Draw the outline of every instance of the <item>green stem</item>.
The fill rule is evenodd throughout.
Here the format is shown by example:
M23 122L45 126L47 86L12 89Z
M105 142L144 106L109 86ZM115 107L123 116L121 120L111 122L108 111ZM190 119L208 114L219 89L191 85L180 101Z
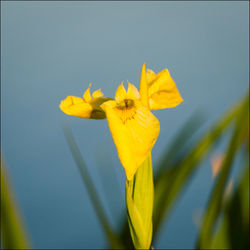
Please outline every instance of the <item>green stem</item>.
M149 249L151 244L152 238L152 225L153 203L154 192L153 177L153 172L152 167L151 154L150 154L141 165L138 169L132 180L126 182L126 203L127 207L128 221L130 229L130 233L135 247L137 249Z

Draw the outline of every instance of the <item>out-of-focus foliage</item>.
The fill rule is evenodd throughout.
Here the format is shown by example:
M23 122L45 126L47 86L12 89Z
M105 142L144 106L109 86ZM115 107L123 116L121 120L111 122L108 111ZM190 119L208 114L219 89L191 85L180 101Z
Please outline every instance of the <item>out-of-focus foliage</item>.
M222 210L223 216L221 222L216 231L210 243L210 249L249 249L249 166L246 165L245 169L242 173L241 178L236 189L233 194L224 206Z
M123 248L118 237L114 232L111 227L111 226L107 218L104 207L102 205L96 189L88 170L88 169L82 157L79 149L75 141L70 128L68 124L65 123L63 129L64 127L65 136L69 146L72 154L77 166L84 183L88 191L88 193L95 211L100 223L101 223L103 229L109 242L111 247L115 249L119 248Z
M211 244L213 240L213 230L218 219L223 209L223 197L225 193L225 189L230 171L231 170L233 161L237 152L242 145L246 143L246 126L248 126L249 113L248 110L249 105L247 100L242 106L238 112L234 120L234 126L233 131L230 142L229 142L225 158L222 164L222 167L212 192L205 214L202 227L199 234L198 241L198 248L205 249L211 248ZM225 239L229 242L223 247L228 247L231 249L234 247L244 249L248 249L249 243L248 237L244 237L249 235L244 233L244 228L239 224L244 222L240 220L244 218L239 217L234 219L236 221L231 221L233 225L228 225L230 230L236 230L237 234L229 235L232 240L228 239ZM241 209L241 203L239 200L238 206L230 207L234 210L235 216ZM242 236L243 236L242 241L238 242L238 235L239 231ZM234 243L239 242L240 245ZM214 243L216 247L217 246L216 242ZM222 247L224 245L221 243ZM244 164L244 161L241 163Z
M162 222L168 219L183 191L192 180L192 178L202 165L201 163L210 155L217 143L230 133L231 137L227 146L221 168L215 180L205 211L200 230L197 237L196 249L249 249L249 133L249 96L247 96L228 111L210 128L197 139L196 131L202 127L203 123L200 116L193 116L183 127L174 139L172 144L164 151L161 159L156 167L157 171L154 180L155 189L153 219L153 246L155 241L156 242ZM113 230L105 212L104 206L102 205L97 191L71 132L69 126L64 126L65 135L73 156L76 162L82 178L87 189L92 203L101 224L109 242L109 247L117 249L119 248L128 249L133 248L126 216L119 232ZM239 180L235 180L235 187L231 195L225 197L225 193L230 173L236 156L240 156L241 170L241 174ZM21 225L17 223L19 230L6 230L2 242L6 244L4 239L17 239L15 244L27 244L24 236L19 232L23 232ZM9 208L9 213L4 214L4 223L11 228L14 224L16 214L14 208ZM9 193L6 187L4 193Z
M3 247L3 249L30 249L31 245L26 233L25 227L22 219L20 213L19 209L12 190L11 184L4 165L3 161L1 161L1 244Z

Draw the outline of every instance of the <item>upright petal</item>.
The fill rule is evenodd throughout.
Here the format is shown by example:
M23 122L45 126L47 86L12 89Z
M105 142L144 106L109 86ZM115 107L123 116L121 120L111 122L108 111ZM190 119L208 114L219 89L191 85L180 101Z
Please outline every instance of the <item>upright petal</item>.
M176 106L182 102L183 100L177 88L175 83L170 75L169 70L165 69L160 72L156 74L151 70L147 70L147 78L149 89L148 88L149 101L149 105L151 110L167 108L171 108Z
M90 92L90 89L92 84L90 83L88 88L84 93L83 97L86 102L90 102L92 99Z
M141 73L140 84L140 88L139 90L142 104L146 107L148 108L149 107L148 94L148 88L147 79L145 63L142 66Z
M147 83L150 84L152 82L156 75L154 71L150 69L147 69L146 73Z
M125 99L127 94L125 89L123 85L123 81L118 87L115 95L115 99L118 103L119 102Z
M135 105L134 107L127 109L120 109L116 107L114 101L109 101L100 106L105 110L109 127L115 144L118 152L118 155L122 164L125 169L126 175L128 180L131 180L140 164L143 162L150 152L158 136L160 128L159 122L155 116L145 107L138 101L134 101Z
M126 98L128 99L137 100L135 99L140 99L140 95L137 89L134 85L129 82L128 83L128 87L127 94Z
M95 98L102 97L103 95L103 94L99 88L98 90L94 91L92 95L94 99Z

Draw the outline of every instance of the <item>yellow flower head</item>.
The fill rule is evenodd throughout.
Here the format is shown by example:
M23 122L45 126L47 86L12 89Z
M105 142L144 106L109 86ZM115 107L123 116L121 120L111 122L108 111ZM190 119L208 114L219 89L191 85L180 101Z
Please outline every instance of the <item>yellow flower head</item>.
M83 98L73 96L69 96L64 99L60 104L60 109L65 113L69 115L76 116L81 118L102 119L106 118L105 112L103 110L100 106L102 103L106 101L111 99L112 98L103 97L103 93L99 90L97 90L92 94L93 98L91 97L90 90L91 84L89 84L89 88L84 92Z
M133 84L128 83L128 88L126 92L122 82L117 89L115 96L115 100L107 97L103 97L102 91L98 90L93 93L93 98L91 97L90 90L91 84L84 94L83 98L70 96L61 102L60 107L63 112L69 115L77 116L82 118L103 119L107 117L108 124L115 144L118 152L118 155L126 173L127 179L131 180L139 167L150 153L155 143L160 131L160 124L156 117L152 114L150 110L169 108L176 106L183 101L174 82L167 69L156 74L150 69L146 70L145 64L143 64L141 73L140 86L139 92Z

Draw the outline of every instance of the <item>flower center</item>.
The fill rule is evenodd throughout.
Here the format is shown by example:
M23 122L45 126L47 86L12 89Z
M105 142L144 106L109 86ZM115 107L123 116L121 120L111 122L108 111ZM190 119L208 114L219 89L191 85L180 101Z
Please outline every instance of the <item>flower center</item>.
M123 123L124 124L129 120L133 119L136 113L136 109L134 101L131 99L124 99L124 100L118 103L117 103L116 107L118 112L119 112L119 116Z
M134 105L134 101L131 99L124 99L124 100L116 104L118 105L116 106L117 108L122 110L124 109L128 109L133 107Z

